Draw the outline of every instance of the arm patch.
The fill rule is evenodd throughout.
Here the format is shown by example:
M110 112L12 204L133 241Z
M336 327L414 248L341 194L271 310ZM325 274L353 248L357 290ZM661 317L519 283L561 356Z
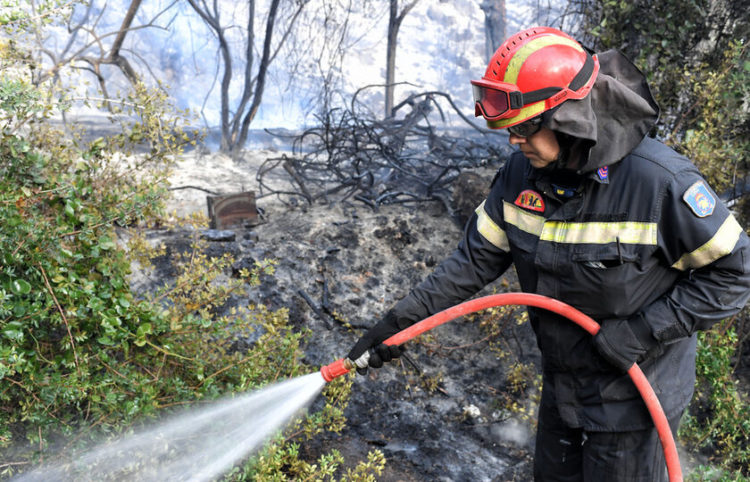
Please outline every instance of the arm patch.
M690 186L685 192L682 197L685 202L690 208L696 216L703 218L712 214L716 205L716 200L707 187L703 180L699 180Z

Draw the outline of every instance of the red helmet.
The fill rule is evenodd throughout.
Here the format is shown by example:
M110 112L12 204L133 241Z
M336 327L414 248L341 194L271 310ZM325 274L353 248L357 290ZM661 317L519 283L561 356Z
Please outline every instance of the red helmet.
M548 27L533 27L520 32L510 37L495 52L482 79L471 81L475 102L475 115L485 117L488 127L495 129L506 128L534 117L570 99L582 99L590 92L599 71L599 63L596 56L592 55L571 37L559 30Z

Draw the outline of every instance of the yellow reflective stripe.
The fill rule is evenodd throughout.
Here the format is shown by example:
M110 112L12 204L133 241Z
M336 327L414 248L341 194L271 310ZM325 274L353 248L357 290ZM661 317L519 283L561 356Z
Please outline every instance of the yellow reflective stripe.
M553 35L546 35L530 41L520 48L513 56L509 63L505 73L503 81L507 83L516 84L519 73L523 65L529 56L538 50L551 45L566 45L574 48L582 52L582 47L576 42L570 39L564 37Z
M573 223L558 221L546 222L540 237L541 240L560 243L581 244L604 244L618 242L628 244L657 245L658 240L657 227L656 223L630 222L605 222Z
M484 200L476 210L478 218L477 221L477 230L485 239L498 248L507 252L510 250L508 239L505 232L492 220L483 207L485 203Z
M546 99L538 102L530 104L522 108L517 115L507 119L487 120L487 127L494 129L503 128L520 120L524 120L529 119L545 111Z
M514 226L523 231L534 235L539 236L542 231L545 220L543 216L533 214L518 207L508 202L504 202L503 211L505 222Z
M544 241L573 244L603 244L617 242L618 238L621 243L633 244L656 245L658 239L656 223L630 222L604 222L574 223L559 221L545 221L543 216L533 214L505 201L504 206L504 214L505 222L527 233L537 236Z
M713 237L707 242L692 252L684 254L672 267L680 270L695 269L705 266L732 252L743 230L743 229L732 215L729 215Z

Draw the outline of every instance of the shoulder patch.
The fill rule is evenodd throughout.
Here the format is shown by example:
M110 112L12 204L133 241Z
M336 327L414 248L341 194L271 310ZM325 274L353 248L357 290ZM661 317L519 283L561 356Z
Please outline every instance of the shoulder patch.
M699 180L688 188L683 195L683 199L697 217L706 217L712 214L716 204L716 200L707 187L703 180Z
M608 166L602 166L604 167L600 167L597 171L597 174L600 180L604 182L608 181Z
M528 189L521 192L518 196L514 203L516 205L523 208L528 209L539 212L544 212L545 208L545 204L540 194L532 190Z

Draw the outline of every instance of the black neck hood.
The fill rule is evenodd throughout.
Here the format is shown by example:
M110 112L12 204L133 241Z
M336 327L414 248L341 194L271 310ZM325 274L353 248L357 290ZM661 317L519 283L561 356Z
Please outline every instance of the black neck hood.
M659 108L651 93L643 73L619 51L609 50L598 54L600 71L590 94L584 99L566 101L556 109L545 123L550 129L574 138L567 154L568 162L578 166L578 172L590 172L602 167L618 162L637 146L656 123L659 115Z

